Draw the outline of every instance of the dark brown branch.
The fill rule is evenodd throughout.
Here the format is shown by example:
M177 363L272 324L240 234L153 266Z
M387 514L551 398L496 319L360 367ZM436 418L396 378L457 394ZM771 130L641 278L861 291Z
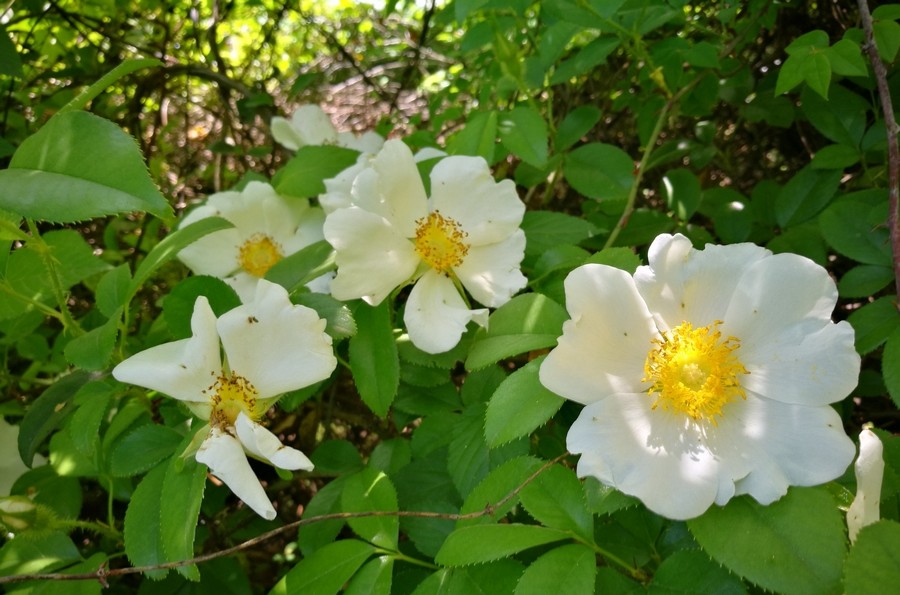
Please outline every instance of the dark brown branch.
M863 48L872 64L881 103L884 122L886 128L888 147L888 176L889 210L888 220L893 256L893 266L896 293L900 297L900 150L898 146L897 136L900 131L893 112L893 105L888 84L886 68L879 55L874 38L873 22L866 0L858 0L860 16L865 34L865 41ZM895 304L900 310L900 300Z

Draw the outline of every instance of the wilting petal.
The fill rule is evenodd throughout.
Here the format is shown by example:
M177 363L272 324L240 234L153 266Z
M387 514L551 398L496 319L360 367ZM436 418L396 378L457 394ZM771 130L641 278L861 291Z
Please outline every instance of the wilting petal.
M235 420L235 427L238 438L246 451L259 458L272 464L276 467L289 470L312 470L315 465L300 451L282 444L278 438L267 429L249 419L242 411Z
M487 310L469 310L452 281L447 277L434 271L428 271L418 281L410 293L404 315L404 320L411 342L420 349L428 353L440 353L448 351L457 345L469 321L474 320L482 325L486 322Z
M847 520L849 536L852 544L855 540L857 535L864 526L871 524L880 520L880 509L881 495L884 471L883 444L875 433L870 428L864 428L860 434L859 441L859 454L855 466L855 473L857 484L856 496L847 511Z
M257 477L250 466L240 441L232 435L217 428L212 428L208 437L202 444L196 455L197 461L208 466L213 475L217 477L240 499L259 515L268 520L273 520L276 516L276 512Z

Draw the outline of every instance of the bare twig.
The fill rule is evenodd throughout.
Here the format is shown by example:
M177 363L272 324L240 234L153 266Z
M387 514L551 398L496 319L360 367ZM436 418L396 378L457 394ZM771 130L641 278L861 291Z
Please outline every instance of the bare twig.
M897 136L900 131L893 112L892 101L888 84L886 68L879 55L874 38L873 22L866 0L858 0L860 16L865 34L865 41L863 48L872 64L880 99L887 134L888 150L888 178L889 208L888 223L893 254L893 265L896 292L900 296L900 150L898 146ZM896 305L900 310L900 301Z

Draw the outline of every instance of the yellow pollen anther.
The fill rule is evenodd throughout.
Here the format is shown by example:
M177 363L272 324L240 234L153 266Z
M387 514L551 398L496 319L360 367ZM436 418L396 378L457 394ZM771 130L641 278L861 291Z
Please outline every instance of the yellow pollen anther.
M269 269L282 259L283 255L281 248L272 238L265 234L257 233L246 240L239 250L239 264L243 270L257 277L263 277Z
M451 218L442 216L437 210L427 216L416 221L417 225L416 233L414 242L416 251L426 263L438 272L447 273L454 267L460 265L467 254L469 246L464 241L467 235L456 221Z
M233 427L238 414L243 411L251 420L255 421L261 418L265 410L258 400L258 393L254 386L245 378L236 374L228 376L222 375L218 377L213 385L206 390L212 395L210 400L212 407L210 419L210 425L217 428Z
M746 394L739 381L739 376L749 373L734 353L741 346L738 338L730 337L722 340L721 333L717 328L721 321L715 321L712 325L696 328L686 322L662 334L662 338L654 340L645 364L643 381L652 383L647 393L657 396L653 406L685 414L697 421L708 421L716 425L716 419L726 404L739 398L746 399Z

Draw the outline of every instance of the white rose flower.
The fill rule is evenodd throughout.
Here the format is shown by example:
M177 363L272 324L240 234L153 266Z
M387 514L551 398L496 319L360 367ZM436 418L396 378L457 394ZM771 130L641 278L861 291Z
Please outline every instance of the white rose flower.
M330 338L324 331L326 323L311 309L291 303L286 291L278 285L263 280L258 283L253 300L226 313L217 319L205 297L197 297L191 322L193 337L156 346L136 354L122 362L112 372L117 380L161 392L182 401L199 417L209 421L207 433L195 457L258 514L269 520L277 515L247 459L248 455L287 470L311 470L313 465L302 452L284 445L258 422L283 393L311 385L329 377L336 365Z
M302 105L295 110L290 120L279 116L273 117L270 124L270 129L274 139L286 148L295 151L304 146L311 145L334 145L355 150L364 153L377 153L384 143L384 138L375 132L367 132L359 136L349 132L338 132L328 115L317 105Z
M476 157L453 156L442 159L431 171L431 197L427 196L411 150L399 140L390 140L352 184L351 205L328 214L324 226L325 239L336 249L337 274L331 285L332 296L342 300L361 298L373 306L382 302L394 289L417 279L406 303L404 318L411 342L430 354L447 351L456 345L470 320L486 325L487 309L471 309L460 289L465 288L478 303L492 308L503 305L528 282L519 269L524 255L525 237L520 225L525 209L511 180L495 182L485 161Z
M753 244L710 245L698 252L683 235L659 235L649 249L649 266L639 267L633 277L616 268L590 264L574 270L564 282L570 319L564 324L562 337L540 368L540 381L550 390L585 406L567 435L568 450L581 455L577 468L579 476L591 476L641 500L649 509L672 519L687 519L700 515L714 503L724 505L735 495L748 494L764 505L783 497L790 485L817 485L840 476L854 457L855 447L843 431L840 417L829 404L844 398L856 385L860 365L852 327L846 322L833 323L830 318L837 299L836 285L823 268L798 254L774 254Z
M870 428L864 428L860 434L859 441L859 455L855 464L855 473L857 484L857 493L847 512L847 520L849 536L851 543L855 542L858 533L865 526L878 521L880 517L880 506L882 485L884 472L883 445L877 435Z
M219 216L233 223L235 227L210 233L180 251L177 257L196 274L209 275L223 279L233 287L243 302L252 299L258 281L280 260L311 244L324 239L322 228L325 213L319 208L311 206L306 199L288 199L280 195L267 183L252 181L241 191L227 191L210 195L205 204L194 209L181 221L180 228L207 217ZM308 285L312 290L327 292L327 282L318 279Z

